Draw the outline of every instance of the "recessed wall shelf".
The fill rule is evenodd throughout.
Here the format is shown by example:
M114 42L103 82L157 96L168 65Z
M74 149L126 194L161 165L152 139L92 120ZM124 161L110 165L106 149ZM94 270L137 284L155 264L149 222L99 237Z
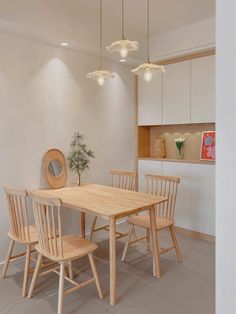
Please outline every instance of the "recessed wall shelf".
M138 159L157 160L172 162L183 162L187 163L208 164L215 164L214 162L208 161L204 161L200 160L201 143L202 131L211 131L215 130L215 123L200 123L198 124L172 125L141 126L138 127ZM153 152L154 140L160 138L164 139L166 151L166 158L156 158ZM186 141L183 148L183 159L177 159L177 150L176 145L174 139L178 137L184 137Z

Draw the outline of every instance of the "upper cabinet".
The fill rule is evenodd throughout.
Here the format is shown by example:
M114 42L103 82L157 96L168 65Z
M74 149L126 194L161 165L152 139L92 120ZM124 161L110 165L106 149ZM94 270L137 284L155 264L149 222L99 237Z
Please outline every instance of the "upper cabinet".
M152 81L147 83L140 77L138 89L139 93L138 104L138 123L140 126L145 125L178 124L201 123L215 122L215 56L211 55L171 64L165 66L165 74L154 76Z
M181 62L165 66L166 71L163 77L163 124L183 124L190 123L190 61Z
M208 56L200 58L191 60L191 123L215 122L215 56Z
M158 125L162 123L162 75L154 75L152 82L145 82L140 76L139 80L138 91L139 91L138 104L138 125Z

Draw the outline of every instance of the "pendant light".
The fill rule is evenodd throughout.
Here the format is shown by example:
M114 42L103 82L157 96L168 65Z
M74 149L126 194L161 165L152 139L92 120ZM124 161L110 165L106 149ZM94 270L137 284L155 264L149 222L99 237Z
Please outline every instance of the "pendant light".
M87 78L91 79L96 80L99 85L102 86L105 84L106 80L110 77L112 77L112 73L110 71L102 69L102 61L103 57L102 53L103 47L102 26L102 0L100 0L100 64L99 69L94 71L87 74Z
M136 41L131 41L127 39L125 39L124 30L124 0L121 0L122 10L122 35L120 40L114 42L109 46L107 48L108 51L112 53L113 52L118 52L120 55L120 60L121 62L125 62L126 60L126 58L129 52L138 50L138 42Z
M131 71L136 75L143 76L143 78L146 82L150 82L155 74L159 73L163 73L166 71L165 70L164 66L161 66L150 62L150 38L149 40L150 34L150 30L149 32L150 26L150 9L149 0L147 0L147 53L148 57L146 63L144 63L140 65L136 68Z

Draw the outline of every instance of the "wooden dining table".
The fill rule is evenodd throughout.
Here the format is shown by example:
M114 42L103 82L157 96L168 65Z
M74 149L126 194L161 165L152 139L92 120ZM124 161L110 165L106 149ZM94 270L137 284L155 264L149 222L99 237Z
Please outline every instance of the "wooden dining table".
M145 210L149 210L150 217L151 233L153 253L153 259L156 278L160 278L160 269L159 252L156 228L156 217L155 206L163 202L167 201L167 197L155 196L150 194L125 190L107 186L95 184L86 184L79 186L71 186L58 189L35 190L41 195L46 197L50 196L60 198L64 207L71 208L80 212L81 214L81 236L85 239L85 217L86 213L95 215L103 218L109 221L109 253L110 275L110 305L116 305L116 281L117 277L116 270L116 220Z

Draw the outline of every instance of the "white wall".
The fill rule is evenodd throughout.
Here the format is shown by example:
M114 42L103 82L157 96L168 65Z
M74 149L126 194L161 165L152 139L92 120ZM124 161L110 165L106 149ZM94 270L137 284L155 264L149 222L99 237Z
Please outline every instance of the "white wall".
M71 51L54 47L7 34L0 33L1 48L0 53L0 187L4 184L12 185L20 188L33 189L45 186L44 176L42 170L42 156L50 147L56 147L60 149L67 155L71 138L74 132L80 130L85 136L90 148L94 150L96 157L88 174L84 179L88 181L110 184L109 170L113 167L133 169L135 161L135 130L133 92L133 80L129 69L114 63L105 64L114 72L115 77L101 88L94 82L86 78L87 72L92 71L98 67L98 59ZM0 222L0 262L5 254L7 243L6 233L8 229L8 223L7 210L2 188L0 188L1 217ZM75 226L70 231L76 231L79 224L79 215L75 219L65 218L67 226Z
M151 38L150 44L151 46L150 50L151 56L151 60L156 60L174 56L181 55L210 48L215 46L215 19L209 19L200 22L165 33L159 35Z
M236 123L236 100L235 91L236 81L235 77L236 69L236 43L235 38L236 20L235 18L236 4L235 0L217 0L217 28L216 32L217 48L217 113L217 149L216 182L216 221L216 236L217 240L216 251L216 310L217 314L236 314L236 251L235 247L236 239L235 227L236 215L236 147L235 143Z

